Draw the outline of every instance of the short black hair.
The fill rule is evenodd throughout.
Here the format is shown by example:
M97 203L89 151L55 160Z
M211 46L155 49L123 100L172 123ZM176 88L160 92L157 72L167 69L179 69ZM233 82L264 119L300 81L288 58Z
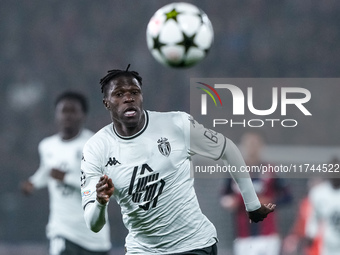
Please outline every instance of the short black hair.
M89 109L88 105L88 101L86 97L82 94L78 92L72 91L65 91L56 98L55 103L55 107L61 101L65 99L69 99L78 101L80 103L82 110L85 114L87 114Z
M135 78L136 78L140 85L141 87L142 85L142 78L137 71L129 71L130 63L125 70L123 70L115 69L107 71L107 75L100 79L101 91L103 93L104 93L104 89L107 84L114 78L121 76L131 76Z

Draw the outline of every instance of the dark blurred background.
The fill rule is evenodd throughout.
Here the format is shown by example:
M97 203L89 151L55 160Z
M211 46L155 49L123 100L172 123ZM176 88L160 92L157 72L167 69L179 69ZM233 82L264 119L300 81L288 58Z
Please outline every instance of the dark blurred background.
M19 193L19 183L34 173L39 163L37 147L41 139L56 132L53 115L55 97L66 89L79 90L90 98L90 112L86 126L95 131L110 122L109 115L102 105L99 80L109 69L124 69L130 63L131 69L139 72L143 78L144 104L146 109L163 111L174 110L189 111L189 92L190 78L206 77L261 77L336 78L340 69L340 2L336 0L269 0L204 0L190 1L205 11L213 24L215 35L214 43L208 56L199 64L189 69L173 69L162 66L154 60L147 48L145 34L147 23L157 9L173 1L155 0L133 1L104 0L100 1L84 0L59 1L55 0L1 0L0 5L0 112L1 116L0 137L1 170L0 203L0 247L5 247L3 255L9 248L15 255L14 250L24 245L38 249L39 245L46 245L45 228L48 215L48 195L46 190L39 191L28 199ZM339 110L333 103L338 101L340 86L336 86L331 90L322 92L322 97L311 106L315 113L319 109L329 113L324 116L324 123L314 122L312 126L302 134L278 133L274 128L265 130L268 143L310 146L338 146L337 130L340 125ZM197 185L197 191L203 211L218 227L221 250L229 251L233 238L233 228L229 213L222 210L218 203L219 182L212 180L207 186ZM296 201L285 210L280 219L282 236L286 234L292 222L297 203L306 191L305 180L291 180ZM112 240L114 248L122 249L126 232L122 223L119 209L113 201L111 211ZM237 129L229 137L237 143L243 129ZM322 133L325 123L330 125L329 131Z

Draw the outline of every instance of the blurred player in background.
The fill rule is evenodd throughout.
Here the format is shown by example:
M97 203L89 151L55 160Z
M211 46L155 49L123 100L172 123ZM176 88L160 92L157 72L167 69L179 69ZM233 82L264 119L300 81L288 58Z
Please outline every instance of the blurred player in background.
M222 135L207 129L198 123L188 114L181 112L169 112L163 113L143 110L142 79L137 72L128 70L129 66L126 70L111 70L101 81L101 88L104 95L103 102L110 114L113 122L103 128L90 139L84 147L84 156L82 162L82 191L87 193L83 198L84 213L87 224L95 233L106 225L107 215L107 205L111 196L115 198L121 208L124 223L129 231L126 241L127 254L217 254L217 234L214 226L201 212L193 186L194 179L190 177L190 157L196 153L212 159L222 159L225 164L230 164L239 168L245 165L242 156L232 141ZM235 180L239 185L250 220L255 222L262 221L276 206L270 203L265 205L260 203L255 192L250 178L243 175L234 174Z
M283 255L321 255L321 249L322 239L321 230L315 238L307 240L305 231L306 229L306 224L312 212L312 206L308 195L303 198L299 204L298 211L293 227L289 234L285 238L283 243L282 252ZM314 178L312 179L308 179L307 184L307 191L314 187L322 182L322 179Z
M22 183L22 191L26 194L31 194L33 190L48 187L50 203L50 213L47 228L47 236L50 240L49 255L83 255L108 254L111 247L109 227L105 227L98 233L94 233L87 228L83 215L81 203L80 178L80 164L82 156L82 150L85 143L93 134L91 131L83 128L88 110L87 100L83 95L76 92L66 91L56 99L55 108L55 118L58 128L58 133L42 140L39 145L40 165L38 171L26 181Z
M234 255L259 255L279 255L281 248L281 241L278 232L275 213L268 215L266 221L256 224L248 224L248 219L244 212L244 207L239 189L229 177L226 181L221 202L222 207L233 212L235 216L236 235L237 237L234 243ZM273 200L277 205L289 203L292 197L288 188L284 181L271 173L264 174L257 172L250 172L254 187L261 203L267 203ZM251 130L242 134L240 145L240 149L246 162L247 166L268 166L270 165L262 160L262 153L264 145L263 135L258 131Z
M311 245L313 241L321 232L322 236L322 240L321 255L338 255L340 252L340 178L331 178L312 188L309 195L310 202L312 207L311 214L307 222L306 229L306 235L310 240ZM334 159L329 163L334 166L332 169L335 174L339 169L340 160Z

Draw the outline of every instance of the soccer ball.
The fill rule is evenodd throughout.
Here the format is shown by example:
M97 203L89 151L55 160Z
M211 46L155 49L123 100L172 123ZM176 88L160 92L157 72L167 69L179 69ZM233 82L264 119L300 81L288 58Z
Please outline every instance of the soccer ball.
M153 15L148 24L146 34L148 48L155 59L159 62L167 66L180 68L183 67L190 67L196 64L206 56L212 44L214 35L212 24L206 14L200 9L194 5L187 3L179 2L169 4L161 8Z

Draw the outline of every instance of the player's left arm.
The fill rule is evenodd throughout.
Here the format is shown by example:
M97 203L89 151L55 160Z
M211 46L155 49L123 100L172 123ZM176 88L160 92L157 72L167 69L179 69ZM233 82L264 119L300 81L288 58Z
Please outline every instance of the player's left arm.
M235 182L237 183L244 201L245 206L250 220L254 222L262 221L270 213L274 211L276 205L271 203L265 204L261 204L254 189L249 173L240 170L245 169L246 165L240 151L234 143L230 139L226 138L226 143L225 148L221 158L223 162L226 166L230 165L235 166L236 171L230 173Z
M254 189L249 173L243 171L246 165L240 152L236 145L229 139L223 136L223 135L212 130L207 129L202 125L198 123L189 115L183 115L183 121L189 122L191 125L184 125L184 132L187 145L189 148L189 154L198 154L216 160L221 159L226 166L230 165L235 167L237 171L229 173L237 184L239 188L249 217L252 222L262 221L270 213L274 211L276 205L271 203L265 204L261 204Z

